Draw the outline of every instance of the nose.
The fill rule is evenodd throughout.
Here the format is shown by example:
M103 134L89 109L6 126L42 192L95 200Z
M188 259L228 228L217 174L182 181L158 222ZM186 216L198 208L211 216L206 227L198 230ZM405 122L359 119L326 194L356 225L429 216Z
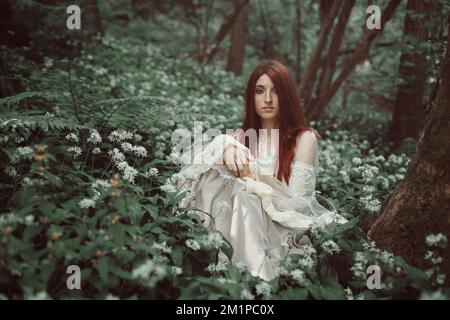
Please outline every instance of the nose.
M268 90L266 90L265 97L265 102L271 102L271 92Z

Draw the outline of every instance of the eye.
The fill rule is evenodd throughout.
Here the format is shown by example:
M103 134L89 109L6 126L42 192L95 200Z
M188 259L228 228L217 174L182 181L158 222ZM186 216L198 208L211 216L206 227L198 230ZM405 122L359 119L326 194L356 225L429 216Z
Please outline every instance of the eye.
M256 87L256 91L255 89L256 94L263 94L265 90L263 88L258 87L257 89Z

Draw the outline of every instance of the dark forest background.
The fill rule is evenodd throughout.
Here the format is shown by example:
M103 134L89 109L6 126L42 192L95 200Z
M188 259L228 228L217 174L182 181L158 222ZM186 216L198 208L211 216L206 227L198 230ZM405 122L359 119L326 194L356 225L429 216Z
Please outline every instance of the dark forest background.
M384 298L433 299L450 297L448 288L450 261L447 239L450 235L450 111L449 4L448 0L421 1L289 0L179 1L109 0L64 1L0 0L0 108L1 177L0 230L0 294L6 298L202 298L373 299ZM198 216L177 207L183 196L174 192L174 175L179 171L178 155L171 152L171 132L191 130L193 121L203 121L204 128L238 128L242 119L243 95L248 77L255 66L266 59L276 59L287 66L295 80L308 123L322 134L318 190L330 199L350 221L347 225L310 229L314 250L306 257L287 258L279 277L268 284L252 276L241 266L223 266L216 258L220 250L230 256L233 250L226 241L212 241L199 222ZM379 265L382 271L382 289L371 290L366 287L366 268L371 264ZM77 264L82 271L82 290L68 290L66 266ZM81 9L81 29L69 30L65 24L71 15L65 10L74 3ZM369 5L378 5L381 14L380 29L368 29Z

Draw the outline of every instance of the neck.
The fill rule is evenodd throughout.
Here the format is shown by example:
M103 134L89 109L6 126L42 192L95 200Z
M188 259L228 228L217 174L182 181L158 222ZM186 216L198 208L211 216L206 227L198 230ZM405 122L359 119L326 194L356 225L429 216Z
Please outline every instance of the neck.
M275 120L262 120L261 125L262 129L266 129L270 135L272 129L276 129L277 127L277 121Z

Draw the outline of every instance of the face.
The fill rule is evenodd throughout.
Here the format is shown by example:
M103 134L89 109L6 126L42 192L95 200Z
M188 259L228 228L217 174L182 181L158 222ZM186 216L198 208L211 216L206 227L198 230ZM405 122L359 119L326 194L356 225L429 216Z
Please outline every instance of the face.
M256 82L255 93L255 102L256 112L263 122L270 122L274 124L279 120L279 116L280 110L278 98L276 90L272 81L267 74L262 74Z

